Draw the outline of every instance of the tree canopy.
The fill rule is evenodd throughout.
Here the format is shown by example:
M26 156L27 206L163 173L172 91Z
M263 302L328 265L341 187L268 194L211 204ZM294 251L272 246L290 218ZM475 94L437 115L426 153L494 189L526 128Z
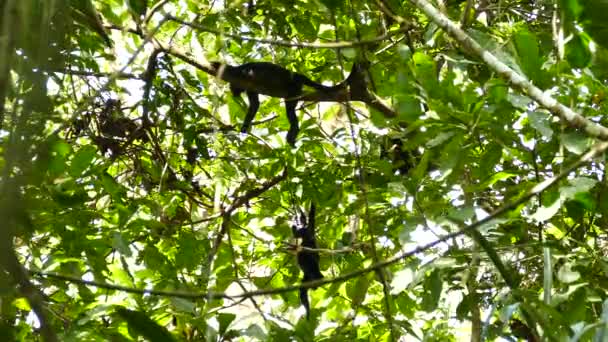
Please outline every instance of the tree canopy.
M606 0L315 0L235 0L231 1L159 0L0 0L0 289L0 334L6 341L285 341L289 340L426 341L604 341L608 335L608 187L605 152L608 147L608 25ZM332 94L306 89L296 108L300 129L294 148L284 140L289 126L282 99L264 96L250 133L239 133L249 103L230 94L228 80L250 90L260 85L254 78L220 79L212 61L235 65L256 61L270 62L326 85L341 85ZM316 206L315 233L317 248L302 247L292 232L312 205ZM317 252L323 279L305 283L294 254ZM300 287L308 288L311 308L309 320L298 296Z

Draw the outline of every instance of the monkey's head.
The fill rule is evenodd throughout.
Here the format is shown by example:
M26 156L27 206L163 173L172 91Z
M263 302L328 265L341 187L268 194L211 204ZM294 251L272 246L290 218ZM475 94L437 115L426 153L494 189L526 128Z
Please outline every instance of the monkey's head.
M224 63L216 61L212 61L214 62L210 62L210 64L212 68L215 73L215 75L221 78L221 75L226 72L228 65Z

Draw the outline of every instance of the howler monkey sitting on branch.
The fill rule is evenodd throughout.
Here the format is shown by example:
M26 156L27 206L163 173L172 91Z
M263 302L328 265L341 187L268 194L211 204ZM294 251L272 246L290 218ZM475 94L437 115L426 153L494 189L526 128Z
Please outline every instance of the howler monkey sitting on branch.
M302 283L315 280L323 279L323 275L320 270L319 261L319 256L318 252L307 251L298 249L297 256L298 264L303 273ZM293 233L296 238L301 240L301 246L313 249L317 248L315 236L315 206L312 202L310 209L307 222L306 217L302 214L301 219L302 228L297 228L296 226L292 226ZM307 319L310 319L310 305L308 297L307 288L300 288L299 292L301 304L305 307Z
M241 129L242 134L248 132L259 107L259 94L285 99L285 107L290 126L286 139L290 145L294 146L299 129L299 125L295 109L303 94L303 87L308 86L319 92L329 94L343 90L348 82L358 70L357 64L353 65L353 70L346 80L334 86L326 86L316 82L301 74L286 69L281 66L267 62L255 62L247 63L237 66L232 66L218 62L211 62L218 77L230 83L230 89L234 96L240 96L241 92L246 92L249 102L249 107Z

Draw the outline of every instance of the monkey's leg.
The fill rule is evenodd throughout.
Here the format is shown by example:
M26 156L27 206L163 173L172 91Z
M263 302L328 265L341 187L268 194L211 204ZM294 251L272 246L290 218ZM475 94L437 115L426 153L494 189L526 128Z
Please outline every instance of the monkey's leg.
M295 146L295 142L299 131L299 125L297 116L295 112L295 109L297 105L297 101L285 101L285 104L287 117L290 123L290 127L286 137L287 142L292 146Z
M247 133L249 130L256 113L259 108L259 101L258 94L253 92L247 91L247 94L249 102L249 107L241 129L241 133Z

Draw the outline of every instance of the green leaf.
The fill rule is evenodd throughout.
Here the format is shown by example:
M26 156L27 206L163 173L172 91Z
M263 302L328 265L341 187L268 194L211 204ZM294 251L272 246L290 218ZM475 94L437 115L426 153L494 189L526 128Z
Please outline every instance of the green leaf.
M236 315L229 313L220 313L217 317L218 320L220 324L219 331L219 333L222 337L226 332L226 331L230 325L234 320L236 317Z
M441 278L440 270L435 269L425 278L424 283L424 287L425 291L423 295L422 302L422 309L428 312L432 312L437 308L441 294L443 286L443 282Z
M592 56L591 52L589 48L589 41L583 37L580 33L572 37L565 46L566 58L570 64L574 68L583 68L589 65L591 61Z
M168 342L176 340L173 337L165 327L161 326L156 322L150 318L143 312L130 310L120 306L116 306L115 311L119 316L127 322L130 330L152 342Z
M405 268L394 273L394 277L391 284L392 291L390 292L393 294L398 294L406 289L409 285L414 279L414 274L410 268Z
M459 222L464 222L470 219L475 216L474 208L470 206L463 206L465 207L457 208L452 208L448 214L448 217Z
M298 16L291 17L289 18L292 24L294 29L298 31L298 33L302 34L305 38L313 40L316 39L318 32L319 28L318 24L314 21L313 22L314 18L309 15L308 16L304 15L302 16L298 15Z
M487 179L477 185L472 187L474 191L480 191L488 188L500 181L503 181L512 178L517 177L517 173L505 172L497 172Z
M145 16L147 7L147 0L126 0L129 10L138 18Z
M332 11L332 12L337 10L338 8L342 8L343 6L343 0L320 0L320 2L330 10Z
M48 170L51 175L56 176L63 174L67 167L67 156L72 152L71 146L64 141L60 140L56 140L52 145L51 150L51 158L48 166Z
M69 172L71 176L76 178L81 176L84 171L89 167L92 161L95 158L97 149L95 147L90 145L86 145L81 148L76 152L71 161Z
M575 20L580 14L583 10L583 7L579 4L579 0L559 0L559 7L563 12L568 20ZM587 0L583 0L583 2L585 1Z
M447 131L445 132L441 132L436 136L428 141L425 145L429 148L433 148L439 146L448 140L456 134L454 131Z
M431 98L438 98L440 93L439 85L437 79L437 74L436 67L435 63L431 57L425 54L420 52L416 52L412 58L413 66L413 70L415 74L417 80L421 83L423 87L429 94Z
M121 197L122 189L119 184L115 181L113 177L106 173L104 173L98 176L100 176L101 183L105 191L106 191L110 194L111 194L114 199L118 199Z
M582 154L592 145L592 140L588 137L578 132L574 132L570 133L566 133L562 135L562 140L565 146L568 151L578 155Z
M452 174L454 168L458 165L461 160L462 156L462 149L459 142L460 138L456 137L452 141L452 142L446 145L441 154L440 165L440 169L444 178Z
M533 111L535 112L528 112L528 118L531 126L548 139L552 139L553 131L550 125L552 120L552 116L545 112Z
M587 209L582 206L579 202L575 201L567 201L565 204L566 209L569 217L571 218L576 222L581 222L584 220L584 216L587 211Z
M597 184L597 180L587 177L578 177L573 179L569 180L569 186L560 187L560 194L562 199L571 199L575 198L575 195L582 193L587 193L591 189Z
M582 23L586 33L593 38L594 41L605 48L608 48L608 23L606 20L606 13L608 13L608 1L604 0L586 0L581 2L584 8L580 16L580 20Z
M402 96L397 96L397 106L399 114L399 118L406 122L410 123L415 121L419 119L422 114L422 110L421 103L417 97L412 95L406 95Z
M544 205L538 208L536 212L535 213L531 215L531 218L538 222L544 222L548 220L554 216L559 210L561 207L562 201L560 200L556 200L553 202L548 206Z
M192 314L196 313L196 307L195 303L190 300L183 298L172 297L171 299L171 303L180 311L185 312Z
M456 309L456 314L457 318L462 320L466 320L469 315L471 308L475 308L475 298L477 297L472 295L468 293L464 295L461 301L458 305Z
M133 254L132 253L127 243L123 238L122 234L118 232L114 232L113 234L112 243L113 248L120 252L123 255L127 256L131 256Z
M567 262L562 265L558 271L557 276L559 280L563 283L571 283L575 282L579 280L581 276L579 272L575 271L573 268L573 264L569 262Z
M519 64L526 75L533 80L539 80L542 66L542 61L538 44L538 39L535 34L529 31L525 28L518 30L514 36L514 42L519 58Z
M496 163L497 164L501 161L502 157L503 149L501 145L497 143L491 143L486 147L485 151L480 158L479 165L479 170L478 177L481 179L487 178L495 172ZM487 184L483 187L491 186L493 184ZM484 189L481 186L480 184L480 189Z
M356 278L356 280L352 286L347 286L346 290L347 294L352 301L353 306L356 307L360 305L364 300L367 294L368 289L370 284L369 276L367 275Z
M77 21L86 27L100 35L104 40L109 47L112 47L112 42L106 31L100 16L92 1L93 0L70 0L70 4L72 9L72 15L75 19Z

